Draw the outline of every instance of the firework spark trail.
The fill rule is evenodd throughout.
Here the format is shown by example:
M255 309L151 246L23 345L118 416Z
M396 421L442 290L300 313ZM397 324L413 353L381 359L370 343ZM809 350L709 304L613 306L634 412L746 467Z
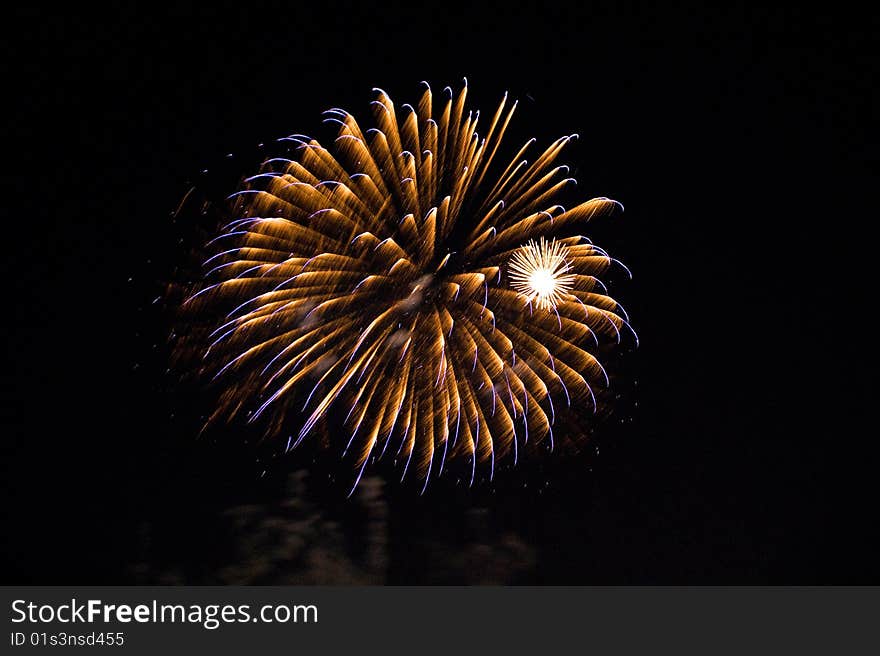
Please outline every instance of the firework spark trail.
M242 414L252 421L265 420L267 435L279 435L286 419L299 417L298 393L308 391L303 424L289 448L295 448L331 411L345 418L347 453L353 454L358 480L371 456L395 454L405 473L414 468L425 481L451 461L464 461L473 476L478 462L492 469L502 458L518 459L523 448L554 442L552 427L560 405L596 405L595 385L607 385L608 377L595 355L600 344L619 342L627 317L597 277L616 262L582 236L549 237L618 208L618 202L598 197L566 209L554 201L573 181L555 160L575 135L555 141L529 163L530 140L505 163L499 148L516 106L505 96L488 122L484 138L477 134L480 113L465 112L467 86L437 102L426 82L419 104L398 109L383 90L372 104L375 126L365 130L349 112L336 108L325 113L325 122L339 127L332 152L305 135L292 135L280 141L293 147L293 158L273 157L231 197L234 218L213 242L203 281L186 302L185 310L202 314L221 307L224 313L203 349L203 368L225 388L212 421Z

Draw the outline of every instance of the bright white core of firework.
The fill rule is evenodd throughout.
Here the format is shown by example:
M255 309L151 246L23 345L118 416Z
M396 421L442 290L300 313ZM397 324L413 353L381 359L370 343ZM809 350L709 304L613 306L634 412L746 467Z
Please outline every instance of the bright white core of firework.
M543 310L555 310L557 304L565 299L575 280L575 276L567 272L572 268L566 257L567 246L553 240L549 242L543 237L536 243L533 239L517 250L512 256L509 264L511 285L529 304L533 304Z

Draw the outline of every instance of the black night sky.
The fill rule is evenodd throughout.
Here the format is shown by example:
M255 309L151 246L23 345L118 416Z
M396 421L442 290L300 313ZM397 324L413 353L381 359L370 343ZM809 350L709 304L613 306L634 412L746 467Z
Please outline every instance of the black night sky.
M800 9L709 11L685 7L614 11L584 3L456 9L436 4L420 11L334 3L192 7L183 2L173 10L114 8L86 13L18 7L8 18L4 54L5 153L2 392L4 583L311 582L610 584L879 583L880 568L866 536L876 522L874 430L869 425L867 348L873 342L872 293L857 291L873 267L871 227L878 211L868 196L877 171L877 148L863 129L876 108L876 16L809 14ZM421 498L399 485L375 483L379 502L346 502L317 472L291 483L297 459L264 475L252 452L232 439L197 443L199 407L165 372L167 322L157 298L185 252L169 214L192 184L222 187L225 167L244 174L255 145L295 132L326 136L320 112L334 105L365 115L373 87L383 87L399 104L418 98L420 80L457 87L465 75L470 85L469 105L489 111L506 89L520 101L513 134L547 141L574 131L582 138L567 154L584 197L603 195L623 201L626 213L588 227L585 232L631 268L635 277L614 287L640 333L641 347L620 365L627 381L617 413L597 430L598 456L514 473L496 485L467 492L438 485ZM256 574L249 553L275 544L270 521L234 525L232 515L306 517L323 554L340 553L359 578L313 562L308 546ZM382 539L366 536L380 514ZM385 557L364 555L378 543Z

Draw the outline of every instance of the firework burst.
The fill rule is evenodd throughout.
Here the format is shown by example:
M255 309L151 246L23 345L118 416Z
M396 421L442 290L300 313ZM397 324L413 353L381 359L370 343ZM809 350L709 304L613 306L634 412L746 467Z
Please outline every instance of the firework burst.
M367 463L388 456L426 483L450 462L461 463L472 481L479 465L491 476L500 458L516 462L525 448L554 448L553 424L560 409L596 410L595 388L607 386L608 378L596 357L602 344L619 345L627 317L597 277L616 262L573 228L620 205L606 198L595 198L566 209L556 202L561 191L575 182L555 160L574 136L558 138L530 162L524 158L534 139L502 161L499 147L517 104L504 97L479 137L480 114L465 111L467 85L457 96L449 88L438 103L427 83L419 103L397 108L381 89L372 105L376 127L364 130L349 112L331 108L324 119L339 128L331 150L298 133L280 141L291 148L286 156L272 157L231 198L232 219L212 242L202 281L183 306L190 317L221 317L199 341L200 372L214 379L222 390L212 422L240 416L263 425L266 434L289 451L327 421L343 426L342 452L354 461L358 480Z
M567 248L554 240L549 243L542 236L539 242L532 240L512 255L509 266L511 286L519 292L529 304L533 302L542 310L555 310L558 304L569 298L576 298L568 294L576 279L575 275L568 273L572 268L566 257Z

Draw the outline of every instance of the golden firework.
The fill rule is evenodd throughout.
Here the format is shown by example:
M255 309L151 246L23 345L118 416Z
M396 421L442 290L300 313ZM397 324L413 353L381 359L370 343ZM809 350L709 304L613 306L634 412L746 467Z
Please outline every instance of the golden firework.
M223 314L204 344L203 370L224 386L219 406L210 421L242 415L293 448L330 417L344 426L343 452L355 461L358 479L369 461L389 456L427 481L450 461L466 463L472 480L478 463L487 463L490 477L498 458L517 458L523 447L552 446L556 404L596 407L594 387L608 382L596 355L602 343L619 343L626 316L597 277L614 262L604 251L570 230L592 218L612 211L620 204L606 198L595 198L566 209L556 199L574 181L556 160L574 136L558 138L530 162L524 158L534 139L499 164L501 142L516 107L505 96L487 123L484 137L477 132L481 114L465 110L467 87L437 103L427 82L418 105L395 106L386 92L376 89L373 128L363 129L351 114L338 108L326 111L326 121L339 127L331 150L302 134L284 138L290 153L270 158L231 198L234 217L213 242L203 281L185 306L202 317L219 308ZM289 425L301 423L288 439Z

